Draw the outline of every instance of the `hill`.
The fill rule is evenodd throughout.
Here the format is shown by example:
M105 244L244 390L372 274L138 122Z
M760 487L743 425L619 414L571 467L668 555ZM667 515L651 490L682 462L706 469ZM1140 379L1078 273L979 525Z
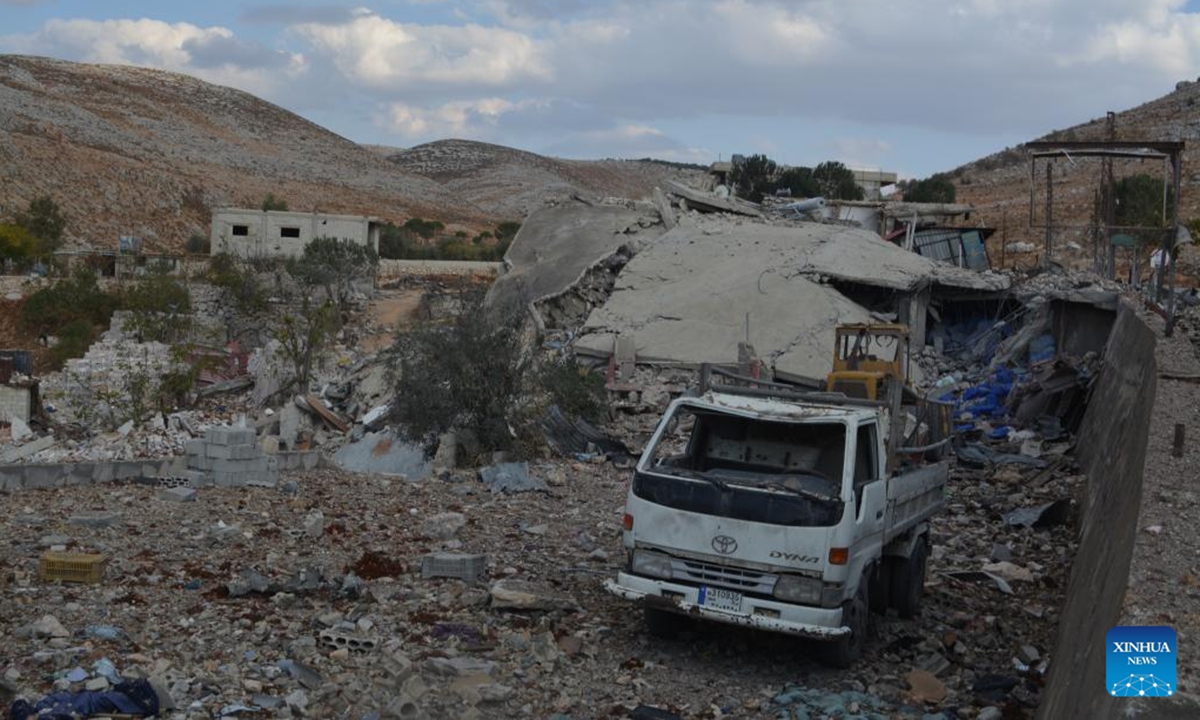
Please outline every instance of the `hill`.
M68 245L115 249L118 235L141 235L155 251L178 251L192 233L208 234L212 208L227 205L258 206L268 192L286 200L292 210L355 213L400 220L413 216L436 216L444 221L484 227L495 220L463 196L424 176L407 172L377 153L248 93L174 73L126 66L82 64L29 56L0 56L0 177L0 211L13 212L40 195L50 195L68 215Z
M976 205L978 223L1000 229L988 246L994 263L1001 258L1002 245L1021 241L1032 242L1040 253L1045 240L1045 230L1030 227L1030 153L1024 145L1007 149L949 171L957 187L959 201ZM1115 139L1137 141L1183 141L1189 146L1200 141L1200 83L1182 81L1171 94L1115 114ZM1054 211L1056 222L1087 225L1092 222L1101 166L1099 159L1057 160L1054 165ZM1200 160L1192 147L1185 147L1181 191L1181 221L1200 218ZM1090 265L1093 237L1086 231L1064 231L1056 235L1056 259L1078 268ZM1108 139L1107 118L1099 118L1037 138L1044 141L1091 141ZM1115 179L1143 173L1160 178L1168 177L1162 161L1114 160ZM1038 162L1036 203L1037 223L1041 223L1045 209L1045 160ZM1028 263L1035 255L1025 254L1016 257ZM1006 253L1010 265L1014 256Z
M466 140L452 139L427 143L394 154L389 158L404 172L423 176L439 182L460 196L488 212L502 218L520 220L534 208L548 201L560 201L575 195L640 199L648 196L665 179L705 174L701 167L649 160L609 160L587 161L557 159L498 145Z

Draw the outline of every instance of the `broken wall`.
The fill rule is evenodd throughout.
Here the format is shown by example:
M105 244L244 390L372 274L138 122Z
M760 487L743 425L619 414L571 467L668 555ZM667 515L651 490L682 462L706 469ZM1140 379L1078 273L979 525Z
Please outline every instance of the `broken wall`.
M1104 366L1095 384L1079 435L1076 455L1088 478L1085 502L1081 517L1081 534L1059 627L1054 656L1037 716L1041 720L1069 717L1116 718L1124 708L1105 692L1105 633L1118 623L1127 585L1141 502L1143 469L1157 381L1154 334L1129 307L1121 307L1104 353Z

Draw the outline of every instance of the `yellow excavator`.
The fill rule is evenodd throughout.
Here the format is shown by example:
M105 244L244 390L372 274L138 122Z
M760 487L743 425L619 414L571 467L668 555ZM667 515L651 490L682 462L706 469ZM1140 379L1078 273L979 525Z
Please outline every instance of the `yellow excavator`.
M848 397L869 400L886 400L893 379L900 390L907 384L910 334L908 326L903 324L846 324L835 328L835 344L832 370L827 377L826 390L841 393Z

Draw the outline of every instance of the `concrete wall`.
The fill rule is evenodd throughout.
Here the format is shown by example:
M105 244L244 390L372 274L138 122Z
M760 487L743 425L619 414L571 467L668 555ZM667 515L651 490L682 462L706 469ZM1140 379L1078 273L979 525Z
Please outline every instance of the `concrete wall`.
M359 216L255 210L251 209L223 208L214 211L210 239L210 250L213 255L223 252L253 257L299 257L305 246L315 238L331 237L368 245L378 252L378 226L367 217ZM244 227L247 235L234 234L235 227ZM295 236L287 236L289 229Z
M27 387L16 387L0 384L0 421L8 421L15 417L28 425L30 420L31 400L31 389Z
M449 261L441 260L414 260L380 259L377 277L380 282L411 276L436 276L440 275L496 277L504 273L504 262Z
M186 458L181 456L133 461L114 461L87 463L0 465L0 493L13 493L42 489L87 485L146 477L165 477L182 476L186 469ZM276 455L281 472L311 469L322 464L321 454L314 452L281 452Z
M1095 384L1079 435L1076 455L1087 476L1086 498L1081 515L1081 536L1072 570L1049 674L1036 717L1043 720L1063 718L1117 718L1122 706L1105 692L1105 633L1119 622L1137 530L1149 426L1156 390L1155 334L1127 307L1122 307L1109 337L1104 356L1104 366Z

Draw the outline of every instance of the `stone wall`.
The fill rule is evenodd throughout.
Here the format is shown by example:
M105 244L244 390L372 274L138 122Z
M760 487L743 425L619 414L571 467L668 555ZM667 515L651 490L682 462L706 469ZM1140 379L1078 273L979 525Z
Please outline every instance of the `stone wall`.
M414 276L473 276L496 277L504 273L504 262L447 261L441 260L412 260L380 259L377 278L379 282Z
M166 458L105 462L14 465L0 465L0 492L9 494L40 489L68 487L142 478L161 478L182 477L186 470L186 458L182 456ZM317 468L322 462L320 454L315 451L303 452L280 452L274 456L281 472Z

